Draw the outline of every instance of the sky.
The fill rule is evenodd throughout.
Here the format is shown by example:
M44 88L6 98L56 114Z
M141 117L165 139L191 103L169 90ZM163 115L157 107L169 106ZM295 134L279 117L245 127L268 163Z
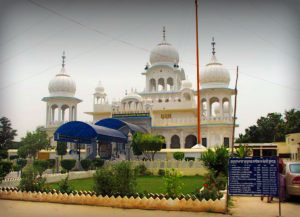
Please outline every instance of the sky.
M29 131L33 131L37 126L46 125L46 103L40 100L49 95L48 82L60 71L62 51L66 51L66 69L75 81L77 86L76 96L84 101L78 105L78 120L91 121L92 117L83 113L92 110L94 89L100 79L110 101L120 99L132 88L143 91L145 84L145 78L142 73L151 51L162 39L162 28L166 25L166 39L178 50L180 57L179 67L183 67L188 78L196 90L195 24L195 15L194 0L84 0L0 0L0 116L6 116L11 120L13 128L17 129L17 141ZM237 109L237 122L239 126L236 130L236 136L255 123L258 118L272 112L283 112L292 108L300 109L300 57L299 53L300 19L300 3L295 0L266 0L262 1L250 0L199 0L199 32L200 72L211 57L211 38L215 37L217 58L230 72L231 78L230 87L234 88L236 66L239 66Z

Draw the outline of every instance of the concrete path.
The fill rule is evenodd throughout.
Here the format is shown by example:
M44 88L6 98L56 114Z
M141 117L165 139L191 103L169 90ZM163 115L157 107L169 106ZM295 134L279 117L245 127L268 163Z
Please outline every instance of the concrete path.
M267 198L264 198L264 201L261 201L260 197L233 197L234 204L233 208L230 209L233 216L238 217L275 217L279 215L279 208L278 199L274 199L271 203L267 203ZM281 215L284 217L293 217L300 216L300 198L296 198L288 202L281 203Z

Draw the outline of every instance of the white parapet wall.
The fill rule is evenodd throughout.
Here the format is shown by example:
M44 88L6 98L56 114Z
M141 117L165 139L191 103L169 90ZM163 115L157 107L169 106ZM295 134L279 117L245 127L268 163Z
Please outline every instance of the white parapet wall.
M106 197L87 194L70 194L38 192L25 192L19 191L15 189L0 189L0 199L18 200L27 201L47 202L67 204L89 205L100 206L104 206L120 208L150 209L159 210L172 210L183 211L206 212L217 212L224 213L226 210L226 194L219 200L208 200L186 199L184 198L179 200L178 198L174 199L168 198L170 199L163 198L161 199L157 197L155 199L151 197L150 198L142 197L144 198L136 197L126 197L117 196L119 197L110 196L112 197L104 196Z

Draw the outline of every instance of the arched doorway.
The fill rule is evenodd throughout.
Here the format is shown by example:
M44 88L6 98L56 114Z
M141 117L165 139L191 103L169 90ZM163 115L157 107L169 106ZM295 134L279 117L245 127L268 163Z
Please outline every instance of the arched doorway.
M185 148L190 148L197 144L197 137L193 135L188 135L185 139Z
M171 143L170 147L173 149L178 148L180 148L180 139L178 135L173 135L171 138Z

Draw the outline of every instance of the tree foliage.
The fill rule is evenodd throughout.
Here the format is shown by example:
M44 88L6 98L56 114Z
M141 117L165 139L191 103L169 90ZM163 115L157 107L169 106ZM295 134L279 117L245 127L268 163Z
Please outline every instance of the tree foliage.
M46 160L35 160L33 163L33 165L34 169L38 172L39 176L42 176L43 172L49 167L49 162Z
M183 160L185 156L186 155L182 152L174 152L173 154L173 158L177 160Z
M65 159L61 161L61 165L64 169L68 171L68 172L74 168L76 163L76 160L72 159Z
M6 161L0 161L0 184L5 177L12 169L12 162Z
M138 154L142 153L146 158L150 160L154 160L154 157L156 153L162 149L162 146L165 142L164 138L160 137L162 136L157 136L150 134L144 134L137 132L133 137L132 145L133 151L136 155L136 153Z
M220 147L216 147L214 151L212 149L208 149L207 152L203 153L201 159L206 167L211 171L213 172L218 176L223 173L226 177L228 173L228 165L229 153L227 149L223 146Z
M19 186L18 186L20 190L32 191L36 191L36 192L45 190L45 185L46 179L41 177L42 176L38 176L38 171L30 164L28 164L24 169L22 174Z
M46 133L43 129L42 127L38 127L35 131L31 132L27 132L26 136L21 139L21 145L18 150L18 155L23 158L29 157L33 157L35 159L36 156L38 152L42 149L48 148L50 144Z
M244 134L239 134L239 138L235 141L238 143L257 143L278 142L285 141L285 135L291 133L295 133L300 132L300 111L298 110L292 109L288 111L285 111L284 116L279 113L270 113L265 117L261 117L257 120L256 125L251 126L246 129Z
M65 142L57 142L57 146L56 149L57 155L60 155L61 157L61 161L63 158L63 156L67 154L67 143Z
M17 134L17 131L11 127L11 123L9 119L5 117L1 117L0 120L0 149L7 149L8 145L10 145L12 142L14 138Z

